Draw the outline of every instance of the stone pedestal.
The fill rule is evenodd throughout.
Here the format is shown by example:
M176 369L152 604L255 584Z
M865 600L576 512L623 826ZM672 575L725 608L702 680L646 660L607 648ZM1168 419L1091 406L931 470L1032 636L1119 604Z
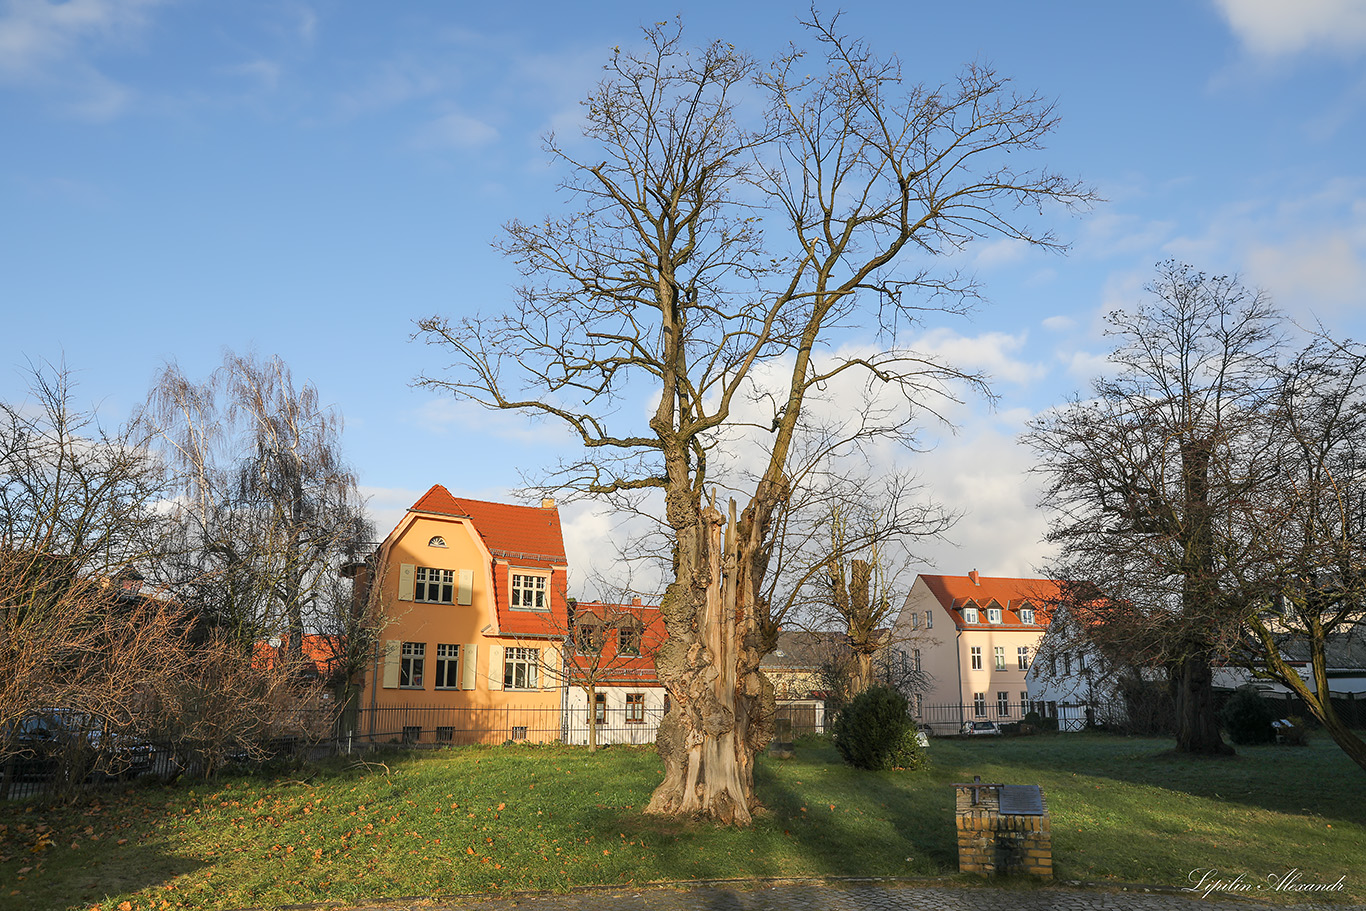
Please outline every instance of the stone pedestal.
M1002 812L1002 791L1010 786L975 783L971 785L957 785L956 822L960 871L984 875L1021 874L1052 879L1051 823L1042 792L1035 788L1007 793L1006 812ZM1033 795L1037 795L1037 805L1031 807Z

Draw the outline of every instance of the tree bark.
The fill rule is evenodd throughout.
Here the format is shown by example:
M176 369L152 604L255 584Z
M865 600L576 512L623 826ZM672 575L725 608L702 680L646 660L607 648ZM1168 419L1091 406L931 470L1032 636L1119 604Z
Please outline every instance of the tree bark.
M1191 653L1181 660L1173 675L1173 696L1177 717L1177 749L1182 752L1207 755L1230 755L1235 752L1222 738L1217 714L1214 708L1211 663L1209 654Z
M692 814L705 816L727 824L748 825L759 802L753 795L753 760L771 736L772 688L758 671L753 585L762 556L749 509L744 520L737 521L735 503L731 500L729 522L713 504L702 511L696 534L680 536L678 580L668 588L663 608L670 635L656 661L660 676L672 696L672 705L660 729L658 744L666 772L645 810L660 815ZM702 598L688 623L686 579L702 590ZM688 626L687 637L676 637L673 626Z

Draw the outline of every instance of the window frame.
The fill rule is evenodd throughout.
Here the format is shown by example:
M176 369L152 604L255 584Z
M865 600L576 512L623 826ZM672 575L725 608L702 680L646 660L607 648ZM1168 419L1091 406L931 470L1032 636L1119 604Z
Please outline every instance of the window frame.
M436 647L434 685L435 690L461 690L460 657L460 648L459 644L438 643ZM441 682L448 676L455 681L452 683L445 683Z
M994 661L994 669L1003 672L1006 668L1005 653L1004 646L995 646L993 655Z
M1018 669L1027 671L1029 667L1029 648L1026 646L1017 646L1017 655Z
M974 607L966 607L962 609L963 622L966 624L976 624L979 622L978 615L978 609Z
M970 646L970 668L973 670L983 670L983 664L982 647L978 646Z
M645 724L645 692L627 692L625 696L625 724Z
M398 688L419 690L424 689L425 651L425 642L406 642L401 642L400 651L399 680Z
M974 713L974 717L981 718L986 717L986 699L985 692L975 692L973 701Z
M634 622L629 622L617 627L617 653L622 656L633 657L640 657L643 636L643 632L640 625Z
M413 601L420 603L445 604L454 604L455 593L454 570L422 566L415 566L413 581ZM432 579L426 578L428 573L445 575ZM435 589L436 597L426 597L430 589Z
M1035 623L1034 616L1034 609L1030 607L1023 607L1018 610L1019 619L1022 624L1032 625Z
M987 608L987 622L990 624L1000 624L1002 621L1002 613L1000 608Z
M509 568L509 606L511 610L544 612L550 610L550 589L551 573L525 569L515 570ZM528 597L532 603L522 603Z
M520 646L508 646L503 649L504 672L502 689L512 691L533 691L539 689L538 671L540 663L540 649ZM517 684L517 671L520 667L523 678L521 684Z
M997 713L998 717L1011 717L1009 698L1009 691L997 691Z

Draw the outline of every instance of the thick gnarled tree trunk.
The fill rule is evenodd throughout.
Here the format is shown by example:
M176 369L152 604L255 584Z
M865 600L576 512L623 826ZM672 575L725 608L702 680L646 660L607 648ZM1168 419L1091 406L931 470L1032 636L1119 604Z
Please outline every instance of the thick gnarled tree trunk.
M657 743L665 765L665 775L646 809L647 813L704 815L727 824L748 824L758 803L753 794L753 761L771 737L773 702L772 688L758 669L755 570L762 558L750 511L738 522L732 500L728 522L714 504L702 511L688 547L680 540L678 577L665 595L663 610L670 637L656 662L660 677L672 696L672 706L662 725Z

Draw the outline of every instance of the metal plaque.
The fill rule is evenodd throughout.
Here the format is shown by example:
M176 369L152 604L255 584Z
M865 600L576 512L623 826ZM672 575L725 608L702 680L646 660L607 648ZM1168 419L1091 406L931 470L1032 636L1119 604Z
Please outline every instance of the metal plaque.
M1040 788L1035 785L1002 785L999 794L999 812L1004 815L1043 815L1044 811Z

